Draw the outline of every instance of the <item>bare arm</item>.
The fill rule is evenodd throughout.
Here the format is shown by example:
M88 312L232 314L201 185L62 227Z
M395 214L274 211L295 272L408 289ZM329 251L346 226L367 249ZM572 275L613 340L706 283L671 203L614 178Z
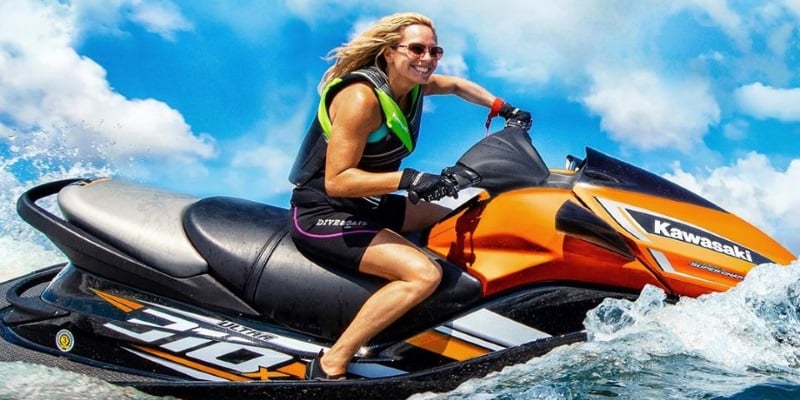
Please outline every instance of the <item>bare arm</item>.
M357 167L365 148L368 135L382 124L381 108L372 88L364 84L354 84L344 89L334 98L329 111L332 123L326 156L325 179L325 188L328 195L335 197L359 197L386 194L397 190L402 172L373 173L362 170Z
M452 76L433 74L425 86L425 95L442 94L454 94L472 103L490 108L496 97L486 89L476 83L463 78Z

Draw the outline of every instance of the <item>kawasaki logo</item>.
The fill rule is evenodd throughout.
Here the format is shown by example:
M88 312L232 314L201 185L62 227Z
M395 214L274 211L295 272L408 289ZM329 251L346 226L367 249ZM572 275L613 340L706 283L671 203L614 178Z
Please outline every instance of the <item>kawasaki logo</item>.
M740 248L738 245L731 245L722 243L709 237L696 234L682 229L678 227L672 227L670 222L662 221L656 218L654 221L653 233L663 236L679 240L706 248L717 252L726 254L753 263L752 255L750 250Z
M767 263L771 261L758 253L720 236L685 223L667 218L639 211L627 209L629 213L647 233L680 241L755 264Z

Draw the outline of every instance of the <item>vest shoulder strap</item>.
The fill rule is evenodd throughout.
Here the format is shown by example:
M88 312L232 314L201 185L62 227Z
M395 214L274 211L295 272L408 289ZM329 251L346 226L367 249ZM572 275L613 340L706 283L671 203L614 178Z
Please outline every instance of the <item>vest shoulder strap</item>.
M418 130L419 113L421 113L422 97L421 85L416 85L412 90L412 111L411 116L413 121L411 125L400 107L394 99L385 73L376 67L373 66L355 71L333 81L323 90L317 112L317 118L323 131L324 136L328 139L332 123L328 114L328 108L333 98L340 90L347 86L347 83L365 79L373 85L383 113L383 119L389 129L403 144L410 153L414 150L415 141L412 137L412 131Z

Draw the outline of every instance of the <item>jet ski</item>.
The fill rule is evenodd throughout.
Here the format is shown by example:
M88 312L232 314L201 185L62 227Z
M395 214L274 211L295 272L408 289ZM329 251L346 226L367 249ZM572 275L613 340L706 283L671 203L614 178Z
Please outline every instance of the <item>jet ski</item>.
M18 213L28 223L46 235L68 260L1 284L0 360L37 362L79 372L154 394L190 398L405 398L418 392L451 390L462 382L544 354L556 347L586 340L583 322L587 312L607 298L634 299L647 284L659 287L672 299L726 290L740 282L755 265L766 263L788 264L797 257L765 233L702 197L656 175L588 147L583 158L568 156L565 169L547 168L525 129L509 127L483 138L444 173L465 190L448 215L429 229L409 237L441 265L445 276L434 294L368 343L351 362L346 381L304 381L307 364L321 350L326 350L345 329L365 300L385 283L379 278L327 268L325 260L316 260L299 253L288 234L289 209L232 197L199 198L111 178L78 178L47 183L30 189L18 199Z

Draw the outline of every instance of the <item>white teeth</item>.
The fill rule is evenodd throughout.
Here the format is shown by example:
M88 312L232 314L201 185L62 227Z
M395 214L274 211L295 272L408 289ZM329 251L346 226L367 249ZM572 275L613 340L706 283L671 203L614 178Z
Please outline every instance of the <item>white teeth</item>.
M418 72L422 73L426 73L430 71L430 68L428 67L416 66L414 67Z

